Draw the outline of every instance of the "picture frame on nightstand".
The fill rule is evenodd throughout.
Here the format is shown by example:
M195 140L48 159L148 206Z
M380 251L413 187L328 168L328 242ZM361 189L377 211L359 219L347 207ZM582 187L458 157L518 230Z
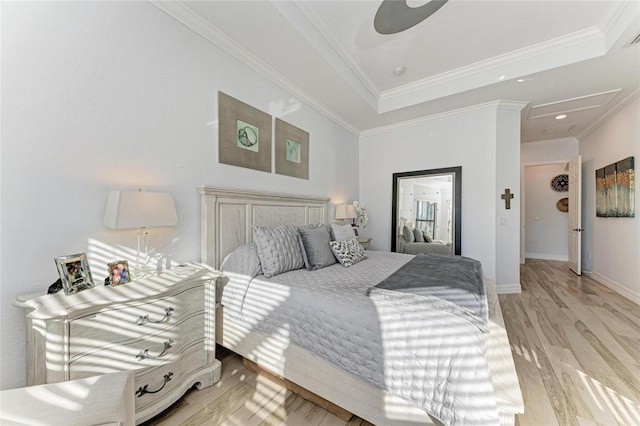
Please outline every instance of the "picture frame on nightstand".
M128 283L131 281L131 276L129 266L127 260L117 260L119 261L110 262L107 266L109 278L109 282L111 286L116 286Z
M55 261L62 283L63 290L67 296L95 286L91 274L86 254L84 253L78 253L78 254L56 257Z

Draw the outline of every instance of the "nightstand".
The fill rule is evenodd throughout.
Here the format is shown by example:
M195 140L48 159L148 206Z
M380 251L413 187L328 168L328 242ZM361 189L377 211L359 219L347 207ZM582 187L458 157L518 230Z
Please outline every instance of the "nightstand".
M360 244L364 250L368 250L372 239L371 237L358 236L357 239Z
M158 414L176 401L193 385L198 384L198 388L211 386L220 379L221 363L215 359L215 283L218 273L198 265L190 265L115 287L99 286L68 296L61 292L49 295L19 297L13 304L27 309L27 384L32 385L65 381L125 370L134 370L136 423L140 423Z

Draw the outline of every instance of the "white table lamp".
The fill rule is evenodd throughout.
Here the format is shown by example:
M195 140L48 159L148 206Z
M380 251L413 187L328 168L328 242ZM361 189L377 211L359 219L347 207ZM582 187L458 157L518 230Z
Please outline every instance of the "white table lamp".
M110 191L104 217L104 225L111 229L129 229L138 228L138 243L136 259L136 266L139 272L146 271L148 259L147 242L148 228L153 227L177 226L177 215L174 200L170 193L135 191ZM141 241L144 248L144 265L140 261Z
M351 204L340 204L336 206L335 217L336 220L351 220L356 218L355 207Z

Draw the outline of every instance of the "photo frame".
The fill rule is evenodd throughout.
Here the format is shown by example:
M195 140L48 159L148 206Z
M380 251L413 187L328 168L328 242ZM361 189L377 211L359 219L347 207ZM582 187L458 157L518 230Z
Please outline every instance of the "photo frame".
M54 258L62 283L63 290L67 296L95 286L91 274L87 258L85 253L81 253Z
M110 286L116 286L128 283L131 281L131 275L128 263L126 260L119 260L108 263L107 267L109 279Z
M275 124L275 142L276 148L275 173L305 179L309 180L309 133L290 124L276 117Z
M258 170L267 172L271 172L272 154L272 117L269 115L222 92L218 92L219 121L218 146L218 161L221 163Z

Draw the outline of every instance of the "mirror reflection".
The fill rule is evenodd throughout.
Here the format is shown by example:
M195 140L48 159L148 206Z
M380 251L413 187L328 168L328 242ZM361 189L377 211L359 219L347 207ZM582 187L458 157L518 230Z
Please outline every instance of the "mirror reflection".
M392 251L410 254L426 253L441 254L460 254L460 182L461 167L398 173L393 174L392 246Z

